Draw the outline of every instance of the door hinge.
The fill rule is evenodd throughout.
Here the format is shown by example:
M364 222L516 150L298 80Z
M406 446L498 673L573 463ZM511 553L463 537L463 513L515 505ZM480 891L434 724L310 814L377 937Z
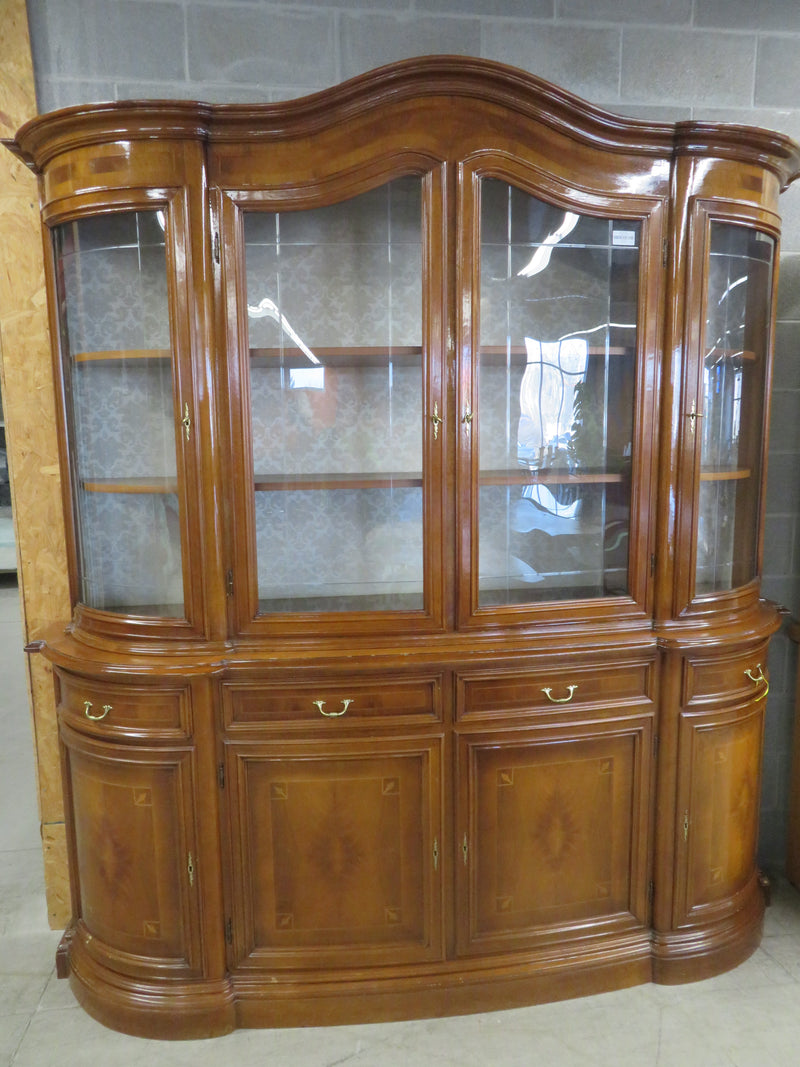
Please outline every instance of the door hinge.
M662 243L662 265L665 269L667 267L668 261L669 243L667 239L665 238Z
M220 789L224 789L225 785L225 769L223 763L218 763L218 784Z
M650 573L651 577L654 577L656 572L656 555L651 553L650 562Z
M649 906L652 907L654 900L654 896L655 890L654 883L651 879L648 884L648 889L647 893Z
M658 735L654 735L653 744L653 754L654 758L658 758L659 751L660 739Z
M233 941L232 920L231 918L228 918L225 925L225 940L228 945L232 945Z
M232 597L234 592L233 575L232 569L229 569L226 574L226 593L227 597Z
M215 263L220 264L220 242L219 231L215 231L213 241L213 254Z

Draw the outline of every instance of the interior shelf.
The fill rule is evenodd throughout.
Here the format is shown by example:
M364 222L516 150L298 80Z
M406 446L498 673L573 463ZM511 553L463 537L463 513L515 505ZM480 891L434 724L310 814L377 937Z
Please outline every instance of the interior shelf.
M110 350L73 353L74 363L131 361L146 360L167 360L171 359L172 354L170 349L128 349L124 350Z
M167 477L108 478L84 479L81 483L81 487L88 492L126 494L168 494L177 492L178 485L176 476Z
M749 468L710 468L701 471L700 476L701 481L715 481L744 480L751 477L752 472Z
M381 346L376 347L316 347L309 349L317 363L302 349L289 347L263 348L250 348L251 365L256 366L268 365L279 360L281 366L291 368L308 368L317 365L328 367L385 366L390 362L397 365L419 365L422 355L422 346Z
M552 485L605 484L622 483L624 475L620 472L592 471L577 473L555 468L536 470L485 470L480 472L480 485L524 485L539 484Z
M353 472L355 473L283 474L256 474L254 480L255 491L296 490L414 488L421 487L423 483L421 472L385 472L369 473Z

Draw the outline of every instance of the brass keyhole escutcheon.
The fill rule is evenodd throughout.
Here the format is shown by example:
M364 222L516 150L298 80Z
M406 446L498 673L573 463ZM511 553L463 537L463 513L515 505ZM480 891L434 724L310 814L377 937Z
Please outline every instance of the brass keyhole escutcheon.
M443 424L443 420L440 416L438 410L438 402L434 402L434 407L433 414L431 417L431 422L433 423L434 433L434 439L438 440L439 426Z

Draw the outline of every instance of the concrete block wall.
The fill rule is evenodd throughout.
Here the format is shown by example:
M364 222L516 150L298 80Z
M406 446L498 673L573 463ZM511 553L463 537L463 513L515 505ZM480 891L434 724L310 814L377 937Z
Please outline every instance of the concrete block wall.
M211 102L274 101L306 94L395 59L430 53L476 55L522 67L615 112L656 119L702 118L770 126L800 138L800 4L795 0L296 0L292 3L225 0L27 0L39 110L99 100L147 97L203 99ZM800 614L800 182L783 197L784 232L778 312L764 577L765 594ZM784 864L796 648L782 633L772 644L760 846L762 865L779 871Z

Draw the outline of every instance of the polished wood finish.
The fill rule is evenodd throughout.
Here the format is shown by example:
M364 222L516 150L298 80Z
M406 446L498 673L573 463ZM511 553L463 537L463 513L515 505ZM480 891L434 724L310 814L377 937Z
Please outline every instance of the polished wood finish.
M767 645L778 613L759 599L758 566L737 563L736 584L711 594L695 592L702 479L747 483L746 521L760 560L769 361L764 361L760 419L745 462L701 471L697 414L702 401L702 325L710 220L730 221L778 238L777 195L800 171L800 149L777 133L700 123L647 123L614 117L524 73L483 61L443 57L402 62L301 101L254 107L144 102L69 109L24 126L14 147L40 174L45 226L155 206L165 215L172 350L130 348L77 354L82 372L110 371L120 359L172 361L179 511L185 618L91 608L80 597L78 491L95 499L159 487L119 477L71 485L75 446L60 350L55 353L74 619L49 633L43 655L56 666L74 915L58 958L85 1008L111 1027L154 1036L198 1037L244 1026L318 1024L486 1010L588 993L649 980L681 982L733 967L758 944L763 907L755 856ZM362 375L391 366L420 375L421 469L409 462L268 470L254 450L253 375L305 366L303 350L250 344L244 235L247 213L327 208L411 176L421 191L422 344L348 346L334 337L315 351L335 375ZM588 221L628 220L635 246L634 343L586 347L619 385L608 404L609 437L620 458L574 470L537 460L481 463L490 450L491 390L480 383L480 371L521 375L532 362L526 347L481 343L481 194L489 181ZM257 497L385 491L391 487L419 494L423 532L421 581L411 608L381 611L372 599L295 598L289 611L260 596ZM601 566L624 571L621 588L546 595L482 596L478 534L483 492L593 492L628 512L622 561ZM339 424L322 402L307 405L321 432ZM771 304L757 327L769 335Z

